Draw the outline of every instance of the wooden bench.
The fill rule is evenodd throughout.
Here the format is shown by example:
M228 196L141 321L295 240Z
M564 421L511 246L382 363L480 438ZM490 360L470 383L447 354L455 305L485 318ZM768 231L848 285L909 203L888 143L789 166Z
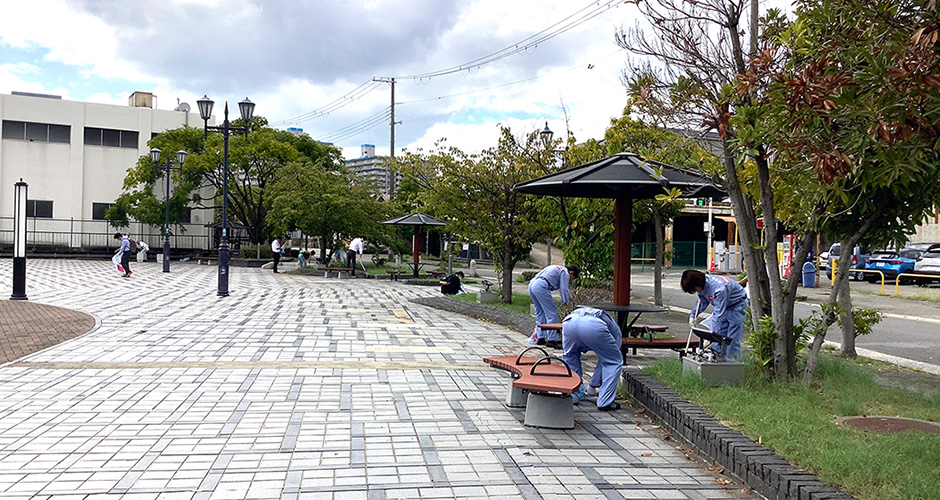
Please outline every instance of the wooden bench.
M484 357L484 361L493 367L509 371L512 375L507 390L505 405L512 407L526 407L524 426L565 429L574 429L573 408L573 401L571 397L581 386L581 377L570 369L560 358L550 355L540 347L530 347L525 349L517 356ZM533 350L541 352L539 358L524 355Z
M621 352L625 362L627 353L632 347L635 356L638 348L660 349L671 349L678 352L680 359L684 354L684 350L688 342L688 338L674 337L668 337L658 338L654 337L654 333L665 333L669 327L662 325L633 325L622 339L621 348Z
M321 267L317 269L325 272L324 276L328 278L333 277L332 274L335 273L337 278L347 278L349 277L348 273L352 272L354 268L342 267ZM345 277L343 273L347 273Z
M442 277L446 275L447 274L443 271L441 271L431 270L426 272L433 277Z
M669 327L662 325L632 325L627 332L623 332L620 350L625 362L628 351L633 348L633 355L637 355L637 348L662 349L672 349L678 351L681 358L688 342L688 338L673 337L657 338L653 335L657 333L665 333ZM544 330L551 330L562 331L562 323L549 323L547 324L539 324L538 327Z
M387 269L386 271L389 275L392 280L397 281L399 277L403 272L402 270L392 269Z

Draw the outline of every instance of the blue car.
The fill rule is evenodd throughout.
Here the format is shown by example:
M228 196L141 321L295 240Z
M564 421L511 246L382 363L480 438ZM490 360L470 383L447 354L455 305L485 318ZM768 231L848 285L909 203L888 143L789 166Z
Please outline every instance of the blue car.
M892 250L879 250L874 252L867 260L864 269L881 271L884 275L886 281L893 280L903 273L913 273L915 264L923 253L921 249L904 248L899 253ZM873 273L865 273L865 279L872 283L880 281L881 277L877 274ZM914 279L910 277L902 277L899 284L910 284Z

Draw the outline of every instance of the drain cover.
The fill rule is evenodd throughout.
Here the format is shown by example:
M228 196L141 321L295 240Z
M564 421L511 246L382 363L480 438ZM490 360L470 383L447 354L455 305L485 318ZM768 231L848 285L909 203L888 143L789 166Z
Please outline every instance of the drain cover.
M835 419L837 425L845 425L871 432L882 433L898 433L912 430L927 433L936 434L940 434L940 424L933 422L921 420L905 418L885 416L851 416L849 417L839 417Z

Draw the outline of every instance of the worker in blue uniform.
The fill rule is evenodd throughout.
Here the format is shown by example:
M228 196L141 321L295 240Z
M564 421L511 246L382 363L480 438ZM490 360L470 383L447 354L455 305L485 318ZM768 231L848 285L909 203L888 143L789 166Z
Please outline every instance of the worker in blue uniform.
M615 402L623 361L620 351L621 339L621 330L608 313L602 310L583 306L565 317L562 323L563 331L563 359L579 377L583 374L581 362L581 354L593 350L598 356L597 365L589 385L597 390L597 408L602 411L609 411L619 409L621 404ZM583 386L573 395L575 404L584 397L586 392Z
M695 307L691 310L689 319L690 327L694 326L697 316L710 305L714 306L711 318L710 325L711 331L732 338L731 343L723 354L729 358L740 358L745 316L745 309L750 305L745 289L736 281L724 276L708 275L696 270L685 270L681 278L681 289L687 293L698 295L698 301ZM716 352L720 352L718 346L712 346Z
M567 317L569 310L568 305L570 300L569 282L579 277L579 269L575 266L568 267L557 265L551 265L538 272L529 283L528 290L533 303L535 307L536 325L558 322L558 311L552 294L553 290L559 290L561 301L564 306L564 312ZM561 342L558 338L558 332L553 330L546 332L539 328L537 332L537 345L544 345L555 348L561 348Z

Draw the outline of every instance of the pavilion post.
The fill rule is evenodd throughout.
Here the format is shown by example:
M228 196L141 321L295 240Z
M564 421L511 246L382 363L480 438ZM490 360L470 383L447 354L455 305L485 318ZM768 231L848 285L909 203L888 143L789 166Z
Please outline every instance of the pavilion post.
M419 272L418 268L420 247L420 239L419 226L414 226L413 239L413 254L414 272L413 277L417 280Z
M630 305L631 247L632 219L632 211L633 199L628 195L621 194L615 199L615 244L613 294L613 304L618 305Z

